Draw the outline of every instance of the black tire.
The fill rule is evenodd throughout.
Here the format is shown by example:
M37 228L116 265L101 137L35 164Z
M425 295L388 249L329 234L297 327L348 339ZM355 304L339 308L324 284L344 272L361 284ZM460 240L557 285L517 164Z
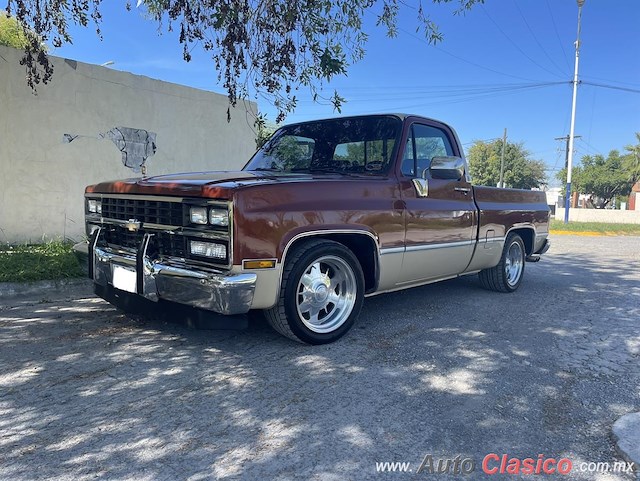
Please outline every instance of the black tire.
M479 272L479 278L483 287L490 290L498 292L508 293L516 291L520 285L524 276L526 252L523 240L517 233L511 233L507 237L500 261L495 267L483 270Z
M278 302L274 307L265 311L265 316L272 327L281 334L295 341L314 345L332 343L347 333L353 325L360 312L364 296L364 277L361 266L353 253L342 244L327 240L309 240L297 246L286 260Z

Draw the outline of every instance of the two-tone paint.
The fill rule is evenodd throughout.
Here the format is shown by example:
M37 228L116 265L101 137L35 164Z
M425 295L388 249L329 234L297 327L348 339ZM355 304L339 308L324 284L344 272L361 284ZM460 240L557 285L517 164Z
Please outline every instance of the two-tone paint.
M280 174L269 172L204 172L100 183L86 188L87 197L118 196L161 196L179 201L199 200L228 203L232 218L230 225L230 260L228 271L233 274L254 273L257 279L251 309L263 309L275 306L280 290L283 266L291 249L299 242L312 237L331 239L344 244L355 253L364 270L366 294L370 295L411 287L475 272L498 265L507 234L517 231L524 240L527 255L533 255L545 249L548 235L549 210L542 192L472 186L468 172L459 180L424 179L420 185L428 190L421 192L413 178L403 175L400 168L403 151L399 147L391 170L385 176L324 174ZM414 123L436 126L446 132L457 156L464 158L455 131L443 123L415 116L402 116L403 128L400 146L405 145L408 133ZM245 269L244 264L251 260L275 260L274 267L266 269ZM188 235L189 229L173 229L174 235ZM162 226L143 226L150 231L162 231ZM93 220L97 225L109 219ZM187 268L183 259L175 259Z

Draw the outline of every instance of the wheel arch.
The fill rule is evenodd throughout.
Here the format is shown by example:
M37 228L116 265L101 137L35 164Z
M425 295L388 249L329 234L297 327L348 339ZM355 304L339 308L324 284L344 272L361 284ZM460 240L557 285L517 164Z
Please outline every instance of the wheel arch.
M515 226L508 230L505 236L505 242L509 234L514 233L519 235L522 239L524 243L525 247L525 252L527 256L533 254L535 242L536 234L535 228L532 226Z
M301 233L296 235L287 242L282 252L281 265L284 266L288 255L298 246L309 240L320 240L325 239L340 243L350 250L356 257L363 271L365 282L365 293L373 292L378 288L380 265L380 254L377 237L369 231L340 229L341 230L332 230L310 231ZM281 288L282 278L281 274L279 289Z

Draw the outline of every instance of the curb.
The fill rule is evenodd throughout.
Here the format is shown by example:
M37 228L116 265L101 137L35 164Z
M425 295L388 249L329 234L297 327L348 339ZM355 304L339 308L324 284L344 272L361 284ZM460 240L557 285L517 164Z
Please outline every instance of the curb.
M631 233L615 231L607 231L603 232L591 231L578 231L556 230L553 229L549 231L550 235L569 235L578 236L599 237L603 236L614 237L631 237L638 236L638 233Z
M613 232L609 233L605 233L592 231L576 231L554 230L549 230L550 235L565 235L588 236L592 237L601 236L613 236L618 235Z
M612 429L617 449L625 460L634 464L636 476L640 481L640 412L623 415L613 425Z
M73 279L49 280L31 282L17 283L12 283L4 282L0 283L0 299L6 299L18 297L37 295L44 295L53 292L63 292L69 289L78 288L91 288L91 280L87 278L75 278Z

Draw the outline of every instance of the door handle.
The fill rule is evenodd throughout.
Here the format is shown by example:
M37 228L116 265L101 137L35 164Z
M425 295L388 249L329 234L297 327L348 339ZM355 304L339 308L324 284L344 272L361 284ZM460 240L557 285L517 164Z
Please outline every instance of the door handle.
M463 192L466 196L470 191L471 190L470 188L460 187L455 187L454 190L458 192Z

